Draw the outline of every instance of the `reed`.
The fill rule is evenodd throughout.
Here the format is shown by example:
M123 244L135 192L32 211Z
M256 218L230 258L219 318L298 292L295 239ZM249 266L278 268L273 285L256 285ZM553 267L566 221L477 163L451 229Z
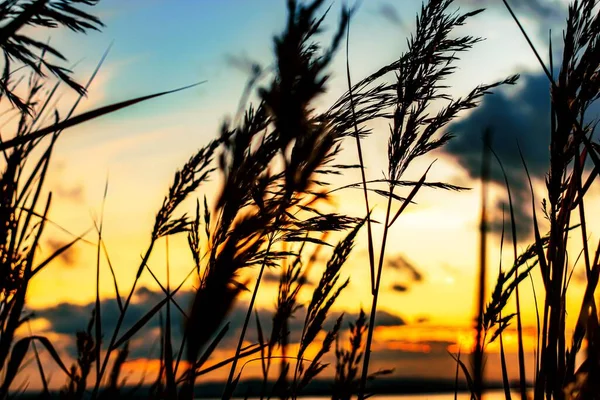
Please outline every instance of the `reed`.
M519 257L514 250L515 261L511 271L517 269L524 257L532 260L526 271L514 275L519 277L535 268L541 275L544 300L540 312L537 301L539 289L533 288L537 322L537 353L534 374L534 399L578 399L595 398L598 393L594 387L599 359L594 349L597 315L597 305L594 296L597 284L599 247L594 251L590 248L584 198L598 175L598 145L591 141L595 126L588 116L589 106L599 98L598 71L600 66L598 62L600 23L595 1L573 1L569 7L564 38L562 60L556 77L550 42L550 66L545 64L509 3L502 1L533 51L549 81L551 105L550 152L541 210L549 227L548 233L542 237L537 215L538 210L533 183L534 177L529 174L524 154L520 153L531 191L534 241ZM574 246L575 237L570 234L572 230L579 230L581 234L579 247L585 266L586 287L574 331L570 334L567 322L566 306L572 270L569 266L569 246ZM518 292L519 283L525 279L515 279L512 284L517 295L517 333L519 344L520 393L525 399L527 386L523 356L523 331L521 327ZM500 300L497 289L506 281L502 271L488 310L506 308L506 303ZM514 230L515 221L511 214L513 229L513 243L518 242ZM581 348L585 337L588 343L588 352ZM591 159L591 171L586 171L586 162ZM506 178L506 187L510 197L510 185Z
M93 227L97 235L95 308L87 328L76 334L77 360L69 369L46 337L30 335L15 342L15 331L31 317L23 312L29 280L74 244L86 240L83 233L41 262L33 263L45 227L52 197L40 197L53 150L63 130L150 99L188 88L159 92L74 115L80 99L63 118L49 106L63 83L83 96L105 59L106 53L86 85L76 84L66 68L46 61L45 54L64 59L58 49L21 34L23 25L45 28L60 26L84 33L103 24L85 9L98 3L93 0L9 0L0 4L0 46L7 60L0 84L0 99L18 119L14 134L0 141L4 159L0 182L0 368L3 372L0 397L6 398L32 344L46 396L48 380L36 346L41 344L68 378L60 396L66 399L127 398L121 372L129 354L129 344L151 320L160 319L160 369L148 393L149 398L193 399L197 380L218 369L229 369L221 398L232 399L248 363L260 362L262 377L262 398L296 399L329 365L330 352L335 356L333 399L367 398L370 390L366 382L392 371L371 371L371 350L376 328L377 309L391 233L422 189L465 190L457 185L427 180L433 163L414 180L404 178L415 162L442 148L456 135L447 127L465 111L473 109L496 88L517 83L517 74L491 84L477 85L464 97L452 98L443 80L454 73L459 55L481 41L478 37L456 35L456 30L484 10L459 12L451 0L427 0L421 8L406 51L396 60L353 83L348 43L353 10L343 7L329 43L323 44L322 33L328 10L323 0L287 1L287 16L283 30L273 38L274 64L268 69L255 64L235 119L224 123L217 137L198 149L176 172L156 214L140 264L133 266L134 282L127 292L118 284L103 236L103 211ZM508 176L504 174L509 201L513 262L507 269L499 266L497 283L486 296L486 178L492 154L504 172L501 159L484 143L481 256L472 368L456 355L456 386L462 371L474 399L482 399L485 387L483 369L486 346L499 340L506 399L511 399L503 335L514 318L517 325L520 397L528 398L520 286L534 270L542 273L543 289L533 289L544 298L538 320L538 347L534 375L534 399L594 398L600 379L596 290L600 273L600 248L590 249L584 199L600 170L600 146L592 140L594 126L586 118L588 107L600 97L599 17L596 0L576 0L570 5L560 70L556 79L533 48L549 79L552 108L550 157L543 210L550 230L542 236L537 219L533 180L530 176L535 241L518 254L513 200ZM344 268L362 228L366 229L370 281L371 307L350 324L348 347L341 345L345 325L342 315L332 318L336 301L349 282ZM588 282L573 336L568 336L565 309L570 278L568 245L577 229L581 232L581 246ZM382 180L369 177L363 146L374 120L389 122L388 167ZM142 274L150 274L163 296L127 330L124 323ZM230 312L244 292L250 292L250 299L232 357L213 360L230 329ZM331 64L346 39L346 91L328 107L315 106L329 90ZM255 307L263 278L271 270L279 271L280 280L269 332ZM107 333L100 292L102 258L107 261L119 310L115 330ZM169 239L186 235L190 252L190 272L181 282L171 282ZM365 215L349 216L330 211L336 192L361 189ZM166 282L162 282L148 264L155 249L165 243ZM206 182L217 175L220 189L197 200L194 214L187 215L185 202L198 196ZM351 169L360 170L360 182L336 188L327 181ZM383 236L374 236L373 195L384 202ZM335 162L346 143L356 145L357 165L340 165ZM183 305L174 297L190 279L196 279L192 303ZM321 267L321 274L307 302L301 301L310 272ZM291 318L303 320L297 351L292 351ZM178 344L174 339L176 313L184 319L183 338ZM253 319L257 340L247 345ZM511 6L503 0L522 32L526 34ZM330 257L322 266L318 254L330 252ZM514 294L516 312L508 307ZM441 109L433 115L431 108L441 104Z

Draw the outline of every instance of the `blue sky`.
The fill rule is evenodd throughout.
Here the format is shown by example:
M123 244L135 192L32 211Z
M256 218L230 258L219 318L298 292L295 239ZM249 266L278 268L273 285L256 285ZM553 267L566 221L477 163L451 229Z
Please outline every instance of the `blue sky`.
M233 64L232 59L257 61L267 67L271 61L272 36L281 29L285 13L285 2L270 0L253 1L133 0L102 0L95 10L107 25L101 33L91 33L87 36L59 33L52 39L61 43L71 61L82 60L75 72L84 82L109 43L114 43L108 58L95 85L90 89L90 101L82 103L82 109L204 81L200 87L140 105L89 124L79 132L101 132L103 133L70 135L61 148L67 154L79 154L89 162L84 152L119 140L152 137L148 132L164 127L163 134L173 140L157 141L127 153L127 159L133 161L144 153L162 154L171 168L156 168L165 172L165 180L175 166L189 155L189 148L196 148L214 136L223 120L235 113L248 74ZM456 75L448 80L452 94L463 95L476 84L496 80L512 73L537 70L537 65L526 44L503 9L495 7L471 21L464 31L488 38L472 51L464 55ZM354 79L359 79L380 66L397 58L405 48L405 37L414 24L414 17L421 3L407 0L392 2L370 0L361 3L353 19L350 46L351 68ZM345 90L345 57L340 53L334 63L333 78L330 83L330 96L323 99L323 105L331 101ZM342 2L333 2L326 26L334 28ZM98 161L97 167L103 180L114 164L112 159ZM538 32L540 23L524 18L525 25ZM466 0L457 3L467 10L477 7ZM97 181L92 185L100 189L104 184ZM372 161L377 163L382 159L375 154ZM401 18L401 26L394 22L395 18ZM142 178L149 176L140 171ZM378 144L385 144L382 137Z
M230 57L247 58L266 64L271 60L272 36L284 26L285 6L283 1L265 0L239 1L183 0L168 1L162 0L102 0L95 9L106 25L102 32L84 36L71 34L59 36L58 40L65 43L64 50L71 60L85 59L84 66L94 63L110 43L114 41L108 63L120 62L120 72L110 80L108 101L134 96L150 91L177 87L204 80L208 81L204 87L163 103L165 110L180 105L202 93L223 105L237 105L236 96L226 104L224 98L240 93L245 80L244 74L231 66ZM362 76L385 61L390 61L399 56L404 48L407 29L412 29L420 2L404 0L395 2L373 0L360 3L352 23L350 48L353 74ZM470 22L467 31L487 37L487 43L475 51L474 57L486 56L486 62L478 64L479 76L470 75L471 80L488 78L486 71L503 72L518 65L531 67L532 57L505 10L494 7ZM327 26L334 29L342 2L332 2ZM545 21L540 20L533 24L524 17L526 26L533 27L534 37ZM465 0L461 6L465 9L474 9L479 5ZM339 57L336 66L343 67L344 57ZM395 25L393 21L396 17L401 18L401 25ZM510 58L501 53L511 48Z

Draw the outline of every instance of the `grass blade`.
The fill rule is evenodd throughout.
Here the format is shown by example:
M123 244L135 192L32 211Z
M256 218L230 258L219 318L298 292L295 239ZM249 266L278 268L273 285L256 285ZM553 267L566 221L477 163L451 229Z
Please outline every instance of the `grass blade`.
M392 219L387 226L391 227L393 224L406 208L412 201L412 200L423 185L425 181L428 172L435 162L435 159L429 166L421 178L413 188L409 194Z
M130 340L135 334L149 322L151 318L155 316L158 311L163 307L170 298L166 297L157 304L147 313L141 318L126 332L116 341L112 347L114 349L118 348L126 342Z
M100 117L151 99L178 92L197 86L205 82L198 83L171 90L148 95L101 107L57 123L51 126L44 128L23 136L16 137L0 143L0 151L14 147L43 137L48 135Z
M519 388L521 395L521 400L527 400L526 385L525 358L523 344L523 336L521 312L519 287L516 283L515 288L517 327L518 349L519 375L519 380L520 384ZM500 166L504 179L509 201L509 209L510 215L514 263L516 268L515 273L515 280L519 279L519 272L517 262L518 257L517 250L517 243L516 222L510 186L507 175L502 162L494 150L490 148L490 150L498 162ZM502 340L501 341L501 352L503 347ZM504 354L500 355L504 360Z
M371 293L374 294L375 288L375 263L374 248L371 221L370 217L371 211L369 204L364 161L360 137L357 124L354 100L352 88L349 59L349 46L350 24L350 18L347 25L346 42L346 71L349 97L355 138L361 173L362 185L366 211L367 225L369 262L371 283Z

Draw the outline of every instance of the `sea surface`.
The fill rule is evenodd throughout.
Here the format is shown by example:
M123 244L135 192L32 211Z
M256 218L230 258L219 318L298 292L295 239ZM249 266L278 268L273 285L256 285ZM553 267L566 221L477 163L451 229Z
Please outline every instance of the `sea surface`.
M454 400L454 393L430 394L415 394L405 395L401 394L395 395L374 395L368 399L387 400ZM504 391L491 391L483 395L483 400L504 400ZM325 397L300 397L299 400L330 400L332 397ZM458 400L469 400L471 396L467 393L458 393ZM212 399L200 399L203 400L214 400ZM251 398L248 400L256 400Z
M454 400L454 393L444 393L442 394L421 394L399 395L374 395L368 399L389 400ZM489 393L483 396L483 400L504 400L504 393L501 391ZM304 397L303 400L331 400L331 397ZM458 400L469 400L471 395L467 393L458 393Z

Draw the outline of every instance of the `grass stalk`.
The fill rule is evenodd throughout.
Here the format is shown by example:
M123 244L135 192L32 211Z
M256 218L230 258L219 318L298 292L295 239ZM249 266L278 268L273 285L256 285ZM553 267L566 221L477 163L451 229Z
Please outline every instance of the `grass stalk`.
M100 264L102 248L101 248L104 219L104 211L108 190L108 177L105 184L105 185L100 214L100 219L97 232L98 236L98 240L96 252L96 274L95 313L95 332L96 352L95 356L96 374L96 380L100 379L101 342L102 340L102 321L101 312L100 289Z
M269 238L264 259L260 267L256 282L247 310L242 327L235 353L227 380L225 385L224 396L226 394L230 397L233 393L232 385L236 367L241 351L246 332L252 313L259 288L267 261L267 255L270 251L274 238L274 234L271 234Z
M99 375L100 379L97 379L92 393L92 399L96 399L98 394L99 387L103 376L106 370L111 353L115 350L114 346L118 336L128 308L144 268L152 252L155 243L155 239L152 239L149 246L146 251L136 274L134 281L124 304L123 305L123 310L119 315L116 325L110 340L101 366Z
M390 195L387 203L386 214L378 266L370 311L368 328L360 382L358 396L359 400L365 399L367 379L371 352L371 348L375 326L377 306L385 254L385 250L387 242L388 232L390 228L390 220L392 203L393 197ZM391 194L393 191L393 186L390 185L389 189Z
M346 72L352 120L361 175L363 195L365 204L367 223L368 246L371 287L371 294L374 295L375 289L375 270L374 245L373 241L371 217L370 218L371 210L369 204L367 183L365 171L365 166L362 147L358 127L355 108L350 68L349 52L350 30L350 19L347 24L346 45Z
M518 280L520 275L519 271L517 245L518 241L517 234L517 224L515 216L511 190L507 174L501 161L497 154L492 149L491 151L499 164L502 172L508 197L511 228L511 237L513 253L513 257L515 268L515 275L514 279L515 285L516 312L517 324L518 357L519 373L519 389L521 397L521 400L527 400L527 388L523 339L522 318L521 311L519 287L520 286ZM501 337L501 346L503 346L503 342Z

